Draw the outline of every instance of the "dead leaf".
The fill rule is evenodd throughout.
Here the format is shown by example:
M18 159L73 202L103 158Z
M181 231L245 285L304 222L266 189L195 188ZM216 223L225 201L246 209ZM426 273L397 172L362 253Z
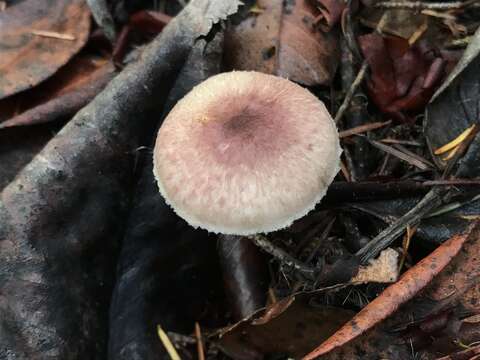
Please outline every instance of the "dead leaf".
M428 297L433 300L445 304L456 304L460 303L464 309L468 309L475 313L480 313L480 226L477 226L472 232L468 239L463 246L462 251L452 262L448 267L449 271L442 272L433 282L428 291Z
M7 8L4 12L0 12L0 99L30 88L54 74L59 68L67 63L85 44L88 38L90 26L90 13L87 6L83 0L25 0L27 1L16 2ZM74 38L69 40L35 35L37 31L68 35Z
M111 287L114 276L117 247L124 235L125 211L130 203L134 169L134 155L144 134L153 134L153 127L172 83L198 39L210 32L213 25L237 10L238 4L236 0L217 2L206 0L193 0L144 51L140 60L128 66L88 105L73 118L16 177L0 194L0 261L4 270L0 272L1 291L0 304L0 359L13 358L37 360L50 358L95 359L107 359L108 308L111 298ZM127 331L132 335L132 322L128 321ZM113 317L118 321L125 321L127 317ZM111 358L119 359L123 357L110 354ZM147 291L149 283L141 289ZM135 300L128 296L129 304Z
M320 21L325 29L330 29L339 22L341 16L347 5L346 1L338 0L316 0L318 9L322 15L317 16L317 21Z
M49 79L38 86L0 101L0 128L35 124L53 121L73 115L103 89L106 84L114 76L115 70L112 64L103 59L78 55Z
M323 307L313 307L305 301L309 296L304 296L296 301L285 311L277 317L262 325L256 325L245 323L239 325L220 339L219 346L226 354L237 360L265 359L265 355L285 354L295 358L303 356L316 342L329 336L353 313L349 310L327 306Z
M309 86L329 83L333 78L338 62L339 55L337 33L333 31L324 33L315 26L315 19L319 12L308 0L298 0L294 2L259 0L256 5L263 10L259 13L248 13L247 17L238 24L232 25L226 34L226 45L225 56L228 67L239 70L252 70L279 75Z
M452 161L445 162L443 154L439 153L435 154L436 150L440 149L444 146L453 142L475 124L479 123L480 114L479 107L479 91L478 68L480 64L480 31L477 32L466 50L462 58L439 90L435 97L428 105L425 112L424 132L432 157L439 168L447 168ZM457 177L468 178L480 177L480 136L477 135L470 143L466 152L458 162L458 168L453 172Z
M396 281L399 275L398 257L399 257L398 252L391 248L387 248L381 252L377 259L370 260L368 265L359 267L358 273L351 279L351 283L357 284L362 283L376 282L381 283L391 283Z
M422 47L415 45L410 47L407 40L394 36L383 37L376 33L360 36L359 43L366 60L370 67L371 77L367 84L368 91L373 102L379 107L382 112L389 114L400 120L407 120L408 116L405 112L420 110L427 104L443 74L444 61L438 57L430 59Z
M290 305L295 301L295 296L291 296L280 300L274 303L267 307L264 314L258 318L254 318L251 323L254 325L261 325L265 324L279 316L290 307Z
M392 314L398 309L398 307L408 301L427 285L428 285L435 275L442 271L461 250L464 243L468 237L468 233L454 236L409 270L405 272L399 281L389 287L381 294L365 307L351 320L327 340L303 358L305 360L312 360L337 348L357 337L373 327Z

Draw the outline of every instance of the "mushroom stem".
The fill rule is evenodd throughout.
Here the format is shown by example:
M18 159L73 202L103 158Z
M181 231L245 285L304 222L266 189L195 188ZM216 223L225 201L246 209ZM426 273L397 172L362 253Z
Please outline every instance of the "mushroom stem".
M240 236L224 235L218 236L217 249L223 274L224 284L227 297L230 303L235 322L250 316L259 309L264 307L266 304L269 280L267 263L264 254L248 238Z

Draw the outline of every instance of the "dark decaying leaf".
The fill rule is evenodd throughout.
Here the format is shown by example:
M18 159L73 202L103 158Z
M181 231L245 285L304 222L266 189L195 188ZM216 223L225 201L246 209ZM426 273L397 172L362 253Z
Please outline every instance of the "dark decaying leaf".
M453 71L458 74L440 94L427 106L424 124L424 131L428 146L437 165L443 168L447 165L444 159L448 154L435 155L434 151L452 141L474 124L479 124L480 108L480 81L478 74L480 67L480 58L478 55L475 59L469 60L468 65L465 65L465 56L457 66L463 68L459 74L455 68ZM465 178L476 177L480 177L480 135L477 134L469 146L466 153L458 162L458 167L455 172L456 176ZM467 58L470 52L467 50L466 55ZM475 46L478 40L471 45Z
M352 316L352 311L327 306L323 307L314 307L305 302L306 295L297 300L283 313L267 322L260 325L256 325L246 322L239 325L220 339L219 345L223 352L236 360L248 360L263 359L282 355L297 358L301 357L320 341L324 340Z
M90 13L84 0L28 0L16 2L7 8L4 12L0 12L0 99L34 86L52 75L83 47L88 39L90 26ZM71 36L74 40L66 40L53 37L34 35L34 31L47 31Z
M118 241L122 233L132 176L134 150L139 146L139 139L145 130L151 133L152 127L148 115L153 109L158 114L162 99L185 60L196 38L209 32L213 23L223 19L237 8L237 1L224 2L215 6L209 1L195 0L145 51L140 61L128 67L91 103L77 114L20 173L1 193L0 216L0 358L39 359L106 359L108 308Z
M215 285L221 283L216 255L214 239L208 237L205 231L193 229L175 215L165 203L159 193L152 171L152 161L150 151L143 159L143 168L128 222L117 274L118 279L114 290L110 313L110 327L109 358L113 360L130 359L165 358L167 354L156 334L156 327L159 323L166 331L191 332L195 321L200 319L201 314ZM199 82L220 71L221 47L223 36L219 31L209 44L204 40L197 41L174 86L169 95L162 119L173 105ZM165 30L174 29L180 33L180 47L192 46L195 37L189 32L199 26L204 27L201 22L209 19L224 18L236 10L238 2L233 0L226 2L218 9L218 2L213 1L197 0L189 4L182 13L169 24Z
M268 286L268 273L267 260L256 245L247 237L225 235L218 238L217 245L226 294L230 304L234 320L238 321L248 317L261 308L265 307L266 303Z
M339 51L337 41L338 34L334 31L324 32L315 27L315 18L318 13L316 6L307 0L287 1L278 0L270 1L262 0L256 2L257 11L249 11L252 1L248 2L245 11L245 18L234 23L226 33L226 63L229 68L240 70L254 70L278 75L306 85L328 84L332 79L338 63Z
M469 202L475 196L470 192L451 201L455 204L465 204L443 214L426 218L422 220L416 232L416 236L422 241L423 245L434 247L455 235L464 231L472 221L470 218L479 214L480 210L480 199ZM351 204L351 208L367 214L371 216L370 221L376 218L383 222L374 225L377 232L383 229L384 224L391 224L419 203L420 197L413 198L409 198L381 201L359 202Z
M37 154L54 135L58 128L50 126L36 127L34 130L25 128L6 129L0 132L0 191L11 182L20 170L31 161L33 157Z

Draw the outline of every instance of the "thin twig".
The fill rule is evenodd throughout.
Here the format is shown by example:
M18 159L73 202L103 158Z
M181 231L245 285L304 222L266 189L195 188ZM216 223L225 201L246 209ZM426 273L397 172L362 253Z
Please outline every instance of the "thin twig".
M473 178L471 179L457 179L437 180L425 181L424 180L423 185L428 186L434 186L441 185L448 186L469 185L480 185L480 178Z
M315 273L315 269L311 267L296 259L282 249L276 246L269 241L264 236L260 235L254 235L249 238L258 246L278 260L283 264L294 269L299 271L307 275L312 275Z
M443 188L433 187L417 205L387 228L380 233L365 246L357 252L357 255L360 259L362 264L366 264L371 259L377 256L381 251L387 247L401 235L407 226L414 226L419 223L421 219L442 204L443 199L449 195L449 190Z
M405 140L389 138L385 138L380 140L380 142L387 144L398 144L412 146L419 147L423 146L422 144L416 141Z
M341 119L349 106L352 99L358 87L362 82L365 77L367 70L369 66L366 60L363 60L362 64L358 73L356 77L346 95L341 105L336 114L334 119L337 124ZM384 12L376 27L375 31L380 33L384 26L387 18Z
M358 126L345 130L339 132L339 138L343 138L351 136L356 134L360 134L369 131L384 127L392 123L390 122L392 121L387 121L385 122L377 122L369 123L362 125Z
M358 87L362 82L365 76L366 72L368 68L368 64L366 60L364 60L358 73L355 79L347 93L342 104L336 114L334 119L337 124L343 116L349 105Z
M377 141L371 140L367 138L367 141L373 146L410 164L422 170L429 170L434 168L427 163L426 163L424 159L420 160L417 155L416 157L410 155L405 152L388 145L382 143ZM356 135L359 136L361 135Z
M197 342L197 348L198 360L205 360L205 357L203 343L201 330L200 326L198 322L195 322L195 335Z
M55 32L51 31L41 30L31 30L30 33L37 36L52 38L62 40L73 41L76 39L75 36L71 35L71 34Z
M470 0L466 1L444 2L434 2L412 1L383 1L374 5L378 8L391 9L396 9L421 10L427 9L436 10L448 10L459 9L467 7L475 4L479 0Z
M480 199L480 194L477 195L464 201L458 201L446 204L443 206L437 209L436 211L429 214L424 218L428 218L437 216L453 211L466 205L470 203L475 202Z

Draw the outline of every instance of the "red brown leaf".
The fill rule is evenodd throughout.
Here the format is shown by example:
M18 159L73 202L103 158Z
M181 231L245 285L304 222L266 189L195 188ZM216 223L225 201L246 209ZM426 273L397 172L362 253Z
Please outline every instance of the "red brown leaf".
M422 45L414 45L410 47L407 40L399 37L391 36L384 37L375 33L359 36L359 43L366 60L370 67L371 76L367 86L372 101L379 107L382 112L389 114L401 120L407 120L406 112L422 109L428 102L433 94L444 72L445 62L442 58L428 55L428 48Z
M53 1L41 0L26 0L7 7L5 11L0 13L0 99L32 87L54 74L59 68L67 63L85 44L88 38L90 26L90 13L86 4L83 0L57 0ZM35 35L36 31L46 31L68 36L74 40L66 40L61 38Z

